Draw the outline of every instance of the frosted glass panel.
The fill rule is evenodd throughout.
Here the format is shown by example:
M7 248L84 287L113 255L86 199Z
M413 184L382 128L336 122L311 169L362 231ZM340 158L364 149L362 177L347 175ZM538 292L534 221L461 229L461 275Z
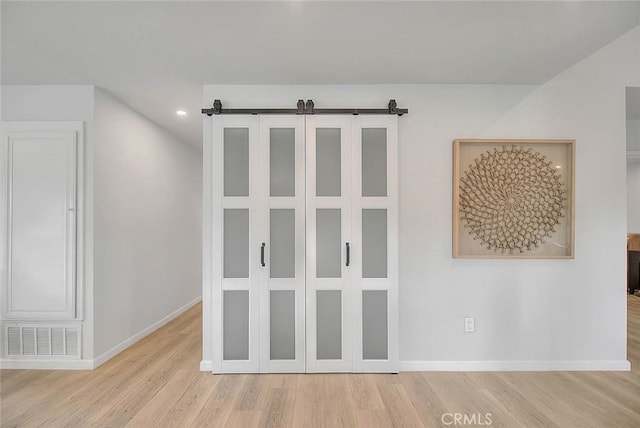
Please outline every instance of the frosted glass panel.
M316 196L341 196L341 132L340 128L318 128L316 131Z
M286 290L282 291L270 291L270 359L277 360L295 359L295 291L291 290Z
M249 360L249 292L245 290L235 291L223 291L223 360Z
M246 128L224 128L224 196L249 196L249 130Z
M342 328L341 295L341 291L337 290L318 290L316 293L316 357L318 360L325 359L342 359L341 347L342 341Z
M295 196L295 128L272 128L270 131L270 196Z
M270 278L295 278L295 209L270 209Z
M363 330L363 348L362 353L363 359L388 359L388 333L387 310L387 291L383 290L368 290L362 292Z
M341 278L341 273L341 209L316 209L316 278Z
M223 257L224 261L223 266L223 274L225 278L249 278L249 209L224 209L224 232Z
M387 196L387 141L386 128L364 128L362 131L362 196L366 197Z
M387 278L387 209L362 209L362 260L363 278Z

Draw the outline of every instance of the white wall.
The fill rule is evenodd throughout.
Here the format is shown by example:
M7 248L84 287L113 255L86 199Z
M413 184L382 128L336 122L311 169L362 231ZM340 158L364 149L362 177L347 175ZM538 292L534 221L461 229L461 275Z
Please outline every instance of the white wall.
M102 90L96 89L95 100L95 309L95 356L101 361L146 332L171 314L199 299L201 292L201 154L134 111Z
M271 86L205 85L202 104L208 108L216 97L222 100L225 107L294 107L297 99L313 98L317 107L384 107L390 98L396 98L400 107L409 108L409 114L400 118L400 356L402 369L457 368L626 368L626 279L625 272L626 200L622 190L625 185L625 86L640 80L640 58L632 54L640 44L640 29L636 29L541 86L442 86L420 85ZM577 140L576 181L576 260L460 260L451 258L452 140L461 137L530 138L573 138ZM209 319L205 319L203 360L211 359ZM463 317L476 317L476 334L463 333ZM476 362L456 366L452 361Z
M2 120L55 121L83 121L85 125L85 320L83 324L83 359L101 362L123 348L116 346L130 344L171 314L198 299L201 291L201 154L104 92L92 86L4 86L2 93Z
M627 162L627 232L639 234L640 232L640 160L635 160Z
M2 86L1 110L2 114L1 119L7 121L82 121L85 125L84 133L85 137L84 182L85 186L84 203L85 212L84 225L84 304L83 341L82 359L93 359L93 273L93 202L91 189L93 185L93 156L94 98L94 87L87 85L75 86Z
M636 155L640 154L640 120L627 120L626 124L627 138L627 151L634 152L633 160L627 161L627 232L632 233L640 233L640 158Z
M1 52L2 48L2 33L0 30L0 120L2 120L3 116L2 102L3 96L3 86L1 85L2 79L2 56ZM0 4L0 22L2 22L2 8Z

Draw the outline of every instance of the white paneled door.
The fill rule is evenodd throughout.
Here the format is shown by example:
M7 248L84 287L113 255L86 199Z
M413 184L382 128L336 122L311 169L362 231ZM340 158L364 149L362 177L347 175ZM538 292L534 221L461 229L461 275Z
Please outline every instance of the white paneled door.
M220 373L247 372L396 372L398 359L397 267L397 116L222 115L212 117L212 223L213 229L212 268L213 371Z
M260 212L261 230L260 245L265 244L260 290L261 321L260 342L260 372L305 372L305 343L305 233L304 116L269 116L260 118L261 190L262 199Z
M219 279L219 286L213 288L214 318L214 349L216 354L214 371L229 373L240 372L258 372L260 368L260 288L263 269L261 262L261 246L262 233L260 182L262 178L260 172L260 155L258 118L254 116L225 116L213 118L213 159L217 161L212 172L219 178L214 180L213 239L218 245L214 247L213 277Z
M0 148L2 206L2 261L3 319L46 319L50 320L73 319L76 315L76 249L78 137L79 131L63 126L41 124L21 125L23 129L13 132L5 123Z
M307 336L307 372L396 372L398 368L398 301L397 126L397 116L310 116L306 123L307 165L307 278L306 288Z
M354 118L351 149L352 153L351 171L352 187L352 240L354 244L352 259L353 268L351 284L353 316L353 370L357 372L398 372L398 247L397 116L359 116Z
M353 244L351 234L351 147L352 117L342 116L312 116L307 119L307 255L307 297L306 301L307 321L307 371L312 372L349 372L353 370L352 357L352 252Z

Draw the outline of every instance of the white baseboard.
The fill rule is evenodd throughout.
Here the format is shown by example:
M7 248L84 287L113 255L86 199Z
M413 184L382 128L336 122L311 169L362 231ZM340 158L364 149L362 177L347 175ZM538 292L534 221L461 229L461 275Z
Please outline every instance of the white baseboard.
M424 371L630 371L631 367L630 361L625 360L601 361L594 361L401 361L399 364L401 372ZM211 372L213 368L212 360L202 360L200 363L200 371L205 372Z
M585 361L576 361L400 361L400 371L630 371L631 365L629 361L625 360L599 361L601 360Z
M622 359L617 361L400 361L400 371L406 372L415 371L628 371L632 368L630 362ZM100 364L94 365L97 360L28 360L24 359L18 360L0 360L0 369L83 370L91 370L153 331L147 332L151 327L142 332L100 356ZM201 360L200 365L200 372L210 372L214 369L211 360ZM195 301L190 307L199 302ZM147 333L140 337L143 332Z
M112 348L93 360L92 368L96 368L145 337L182 314L200 302L203 298L199 297L188 303L156 322Z
M25 359L2 359L0 362L0 369L16 369L39 370L89 370L93 369L93 360L81 360L59 359L60 360L50 359L33 360Z

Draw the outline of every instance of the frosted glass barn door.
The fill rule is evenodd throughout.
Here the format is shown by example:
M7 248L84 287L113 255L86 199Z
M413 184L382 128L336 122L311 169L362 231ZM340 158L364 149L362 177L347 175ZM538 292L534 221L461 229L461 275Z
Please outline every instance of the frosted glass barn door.
M351 116L306 116L307 176L307 243L307 281L306 288L307 338L307 372L352 372L352 337L351 252L351 120Z
M305 366L305 305L305 171L304 116L260 116L260 147L262 171L260 194L264 195L261 212L260 243L265 242L264 266L260 291L261 335L260 372L305 372Z
M353 346L354 372L398 372L398 194L397 171L397 116L358 116L353 118L352 157L352 232L354 245L352 252Z
M397 116L332 116L328 115L286 116L222 116L212 117L213 261L212 267L213 371L218 373L297 372L395 372L398 368L398 266Z
M259 171L258 117L252 116L218 116L213 118L213 174L220 174L213 181L213 239L216 244L213 256L213 278L220 284L213 287L213 317L218 317L214 322L213 336L214 372L237 373L259 372L259 331L260 321L259 293L261 270L260 218Z

